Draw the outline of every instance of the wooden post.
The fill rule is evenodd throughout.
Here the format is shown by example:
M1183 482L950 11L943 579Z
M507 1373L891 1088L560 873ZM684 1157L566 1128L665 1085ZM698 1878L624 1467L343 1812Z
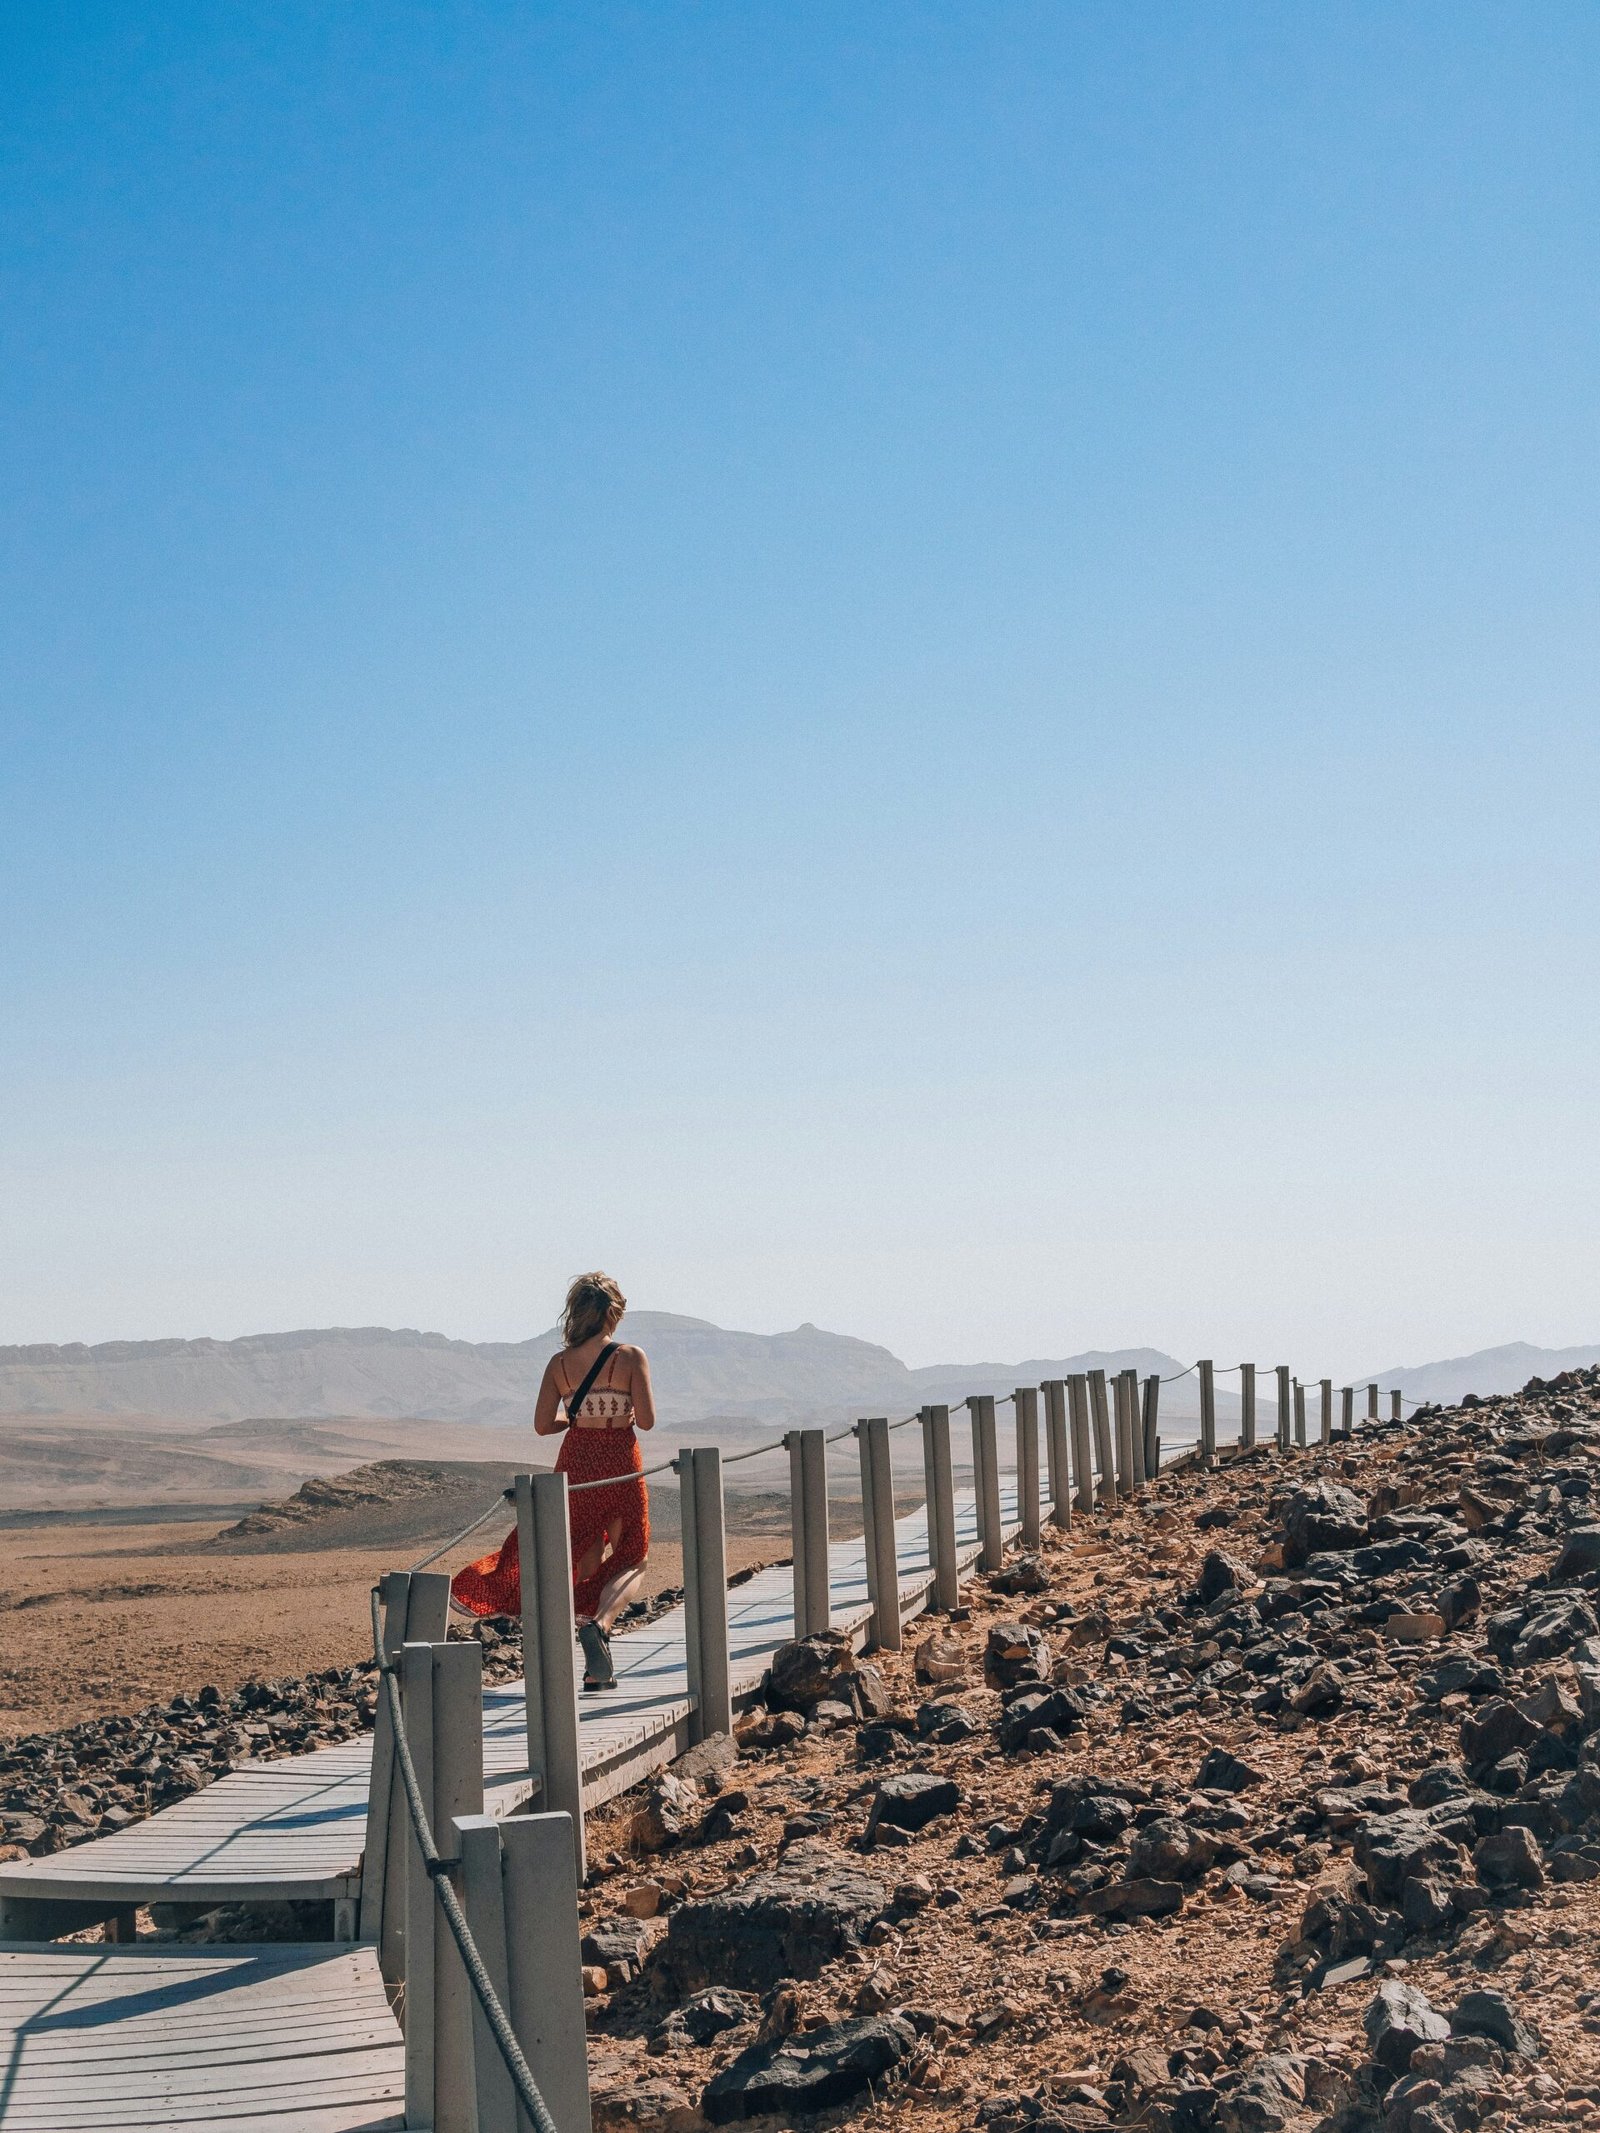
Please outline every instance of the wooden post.
M585 1873L582 1785L578 1735L576 1650L567 1483L566 1474L553 1471L515 1476L521 1585L525 1697L530 1768L541 1774L543 1808L571 1816L580 1881Z
M1403 1405L1403 1393L1398 1389L1391 1388L1391 1419L1398 1422L1404 1420Z
M1118 1501L1118 1484L1105 1376L1103 1368L1087 1372L1087 1378L1092 1420L1096 1464L1098 1468L1100 1501L1114 1508Z
M405 2101L407 2122L440 2133L476 2133L471 2080L471 1988L408 1819L406 1862ZM452 1818L483 1812L482 1649L474 1639L452 1643L406 1644L401 1653L403 1716L431 1832L440 1851L447 1851Z
M1333 1425L1333 1388L1331 1379L1324 1379L1319 1382L1320 1401L1319 1428L1320 1441L1325 1444L1331 1441Z
M1345 1435L1353 1435L1354 1419L1354 1387L1346 1386L1341 1389L1341 1426Z
M1292 1409L1291 1376L1289 1366L1276 1366L1277 1398L1276 1435L1279 1447L1284 1450L1290 1449L1292 1438Z
M1161 1380L1158 1373L1153 1373L1144 1380L1142 1415L1142 1436L1146 1477L1153 1480L1159 1473L1161 1450L1159 1431L1159 1404Z
M1307 1427L1305 1389L1302 1383L1296 1378L1293 1385L1294 1407L1295 1441L1298 1448L1305 1448L1307 1441Z
M1367 1385L1367 1415L1369 1420L1377 1421L1379 1415L1379 1389L1375 1382Z
M1240 1365L1241 1384L1240 1397L1240 1446L1247 1449L1253 1447L1257 1440L1256 1367L1252 1362Z
M944 1613L959 1604L959 1588L949 1412L948 1406L935 1404L921 1409L932 1607Z
M863 1419L856 1426L863 1491L864 1546L869 1596L873 1609L869 1638L873 1648L891 1650L901 1649L900 1601L891 1458L887 1417Z
M829 1578L830 1533L825 1431L819 1428L788 1432L786 1439L790 1457L796 1636L807 1636L831 1627L831 1602Z
M1051 1500L1051 1522L1058 1528L1069 1530L1072 1522L1071 1467L1066 1409L1066 1381L1053 1379L1042 1385L1045 1402L1048 1471Z
M1016 1466L1021 1542L1025 1548L1037 1548L1041 1535L1041 1510L1039 1458L1038 1389L1031 1387L1017 1387L1013 1395L1015 1424Z
M1126 1498L1132 1494L1134 1484L1133 1423L1127 1396L1127 1372L1118 1372L1110 1386L1113 1407L1115 1475L1119 1497Z
M718 1733L731 1734L733 1724L729 1646L725 1517L719 1448L701 1446L679 1456L690 1462L692 1489L697 1598L694 1621L697 1684L696 1707L690 1718L690 1739L699 1740Z
M454 1825L463 1907L492 1984L559 2133L589 2133L591 2123L573 1836L567 1817L537 1813L500 1820L484 1815L457 1817ZM477 2133L530 2133L529 2122L519 2112L511 2080L483 2013L474 1999L472 2038Z
M994 1397L987 1395L974 1395L967 1402L971 1423L978 1527L981 1546L978 1566L985 1571L999 1569L1003 1560L1003 1543L999 1488L997 1435Z
M1092 1512L1095 1506L1094 1474L1091 1441L1090 1399L1087 1374L1074 1372L1067 1380L1072 1458L1072 1475L1075 1487L1075 1508L1081 1512Z
M1216 1461L1216 1419L1214 1373L1214 1361L1202 1359L1197 1366L1200 1406L1200 1426L1199 1447L1201 1462L1208 1469L1214 1466Z
M1135 1488L1141 1487L1147 1479L1143 1435L1140 1423L1140 1387L1137 1369L1130 1367L1119 1374L1125 1384L1128 1419L1128 1435L1132 1477Z
M395 1985L404 1974L404 1897L406 1806L395 1766L387 1695L380 1681L374 1727L358 1929L360 1938L377 1943L380 1968L386 1981ZM393 1572L380 1578L384 1657L393 1664L405 1642L433 1643L446 1640L450 1579L443 1573Z

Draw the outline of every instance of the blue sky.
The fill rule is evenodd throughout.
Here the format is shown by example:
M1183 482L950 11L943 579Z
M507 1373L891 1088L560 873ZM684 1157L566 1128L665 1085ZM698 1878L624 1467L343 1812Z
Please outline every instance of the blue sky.
M874 5L38 7L1 27L0 1106L0 1341L235 1333L306 1323L413 1323L480 1338L535 1331L578 1266L609 1266L639 1303L769 1330L805 1319L887 1341L916 1363L1140 1341L1340 1373L1490 1344L1599 1338L1596 937L1600 17L1582 5Z

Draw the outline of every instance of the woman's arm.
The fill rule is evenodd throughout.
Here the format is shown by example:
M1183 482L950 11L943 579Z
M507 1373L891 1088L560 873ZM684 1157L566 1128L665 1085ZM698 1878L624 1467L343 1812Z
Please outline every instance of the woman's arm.
M556 1358L552 1357L546 1366L537 1397L534 1420L535 1434L542 1437L560 1433L566 1425L558 1420L557 1412L562 1395L555 1367Z
M647 1358L641 1349L635 1348L630 1350L631 1362L631 1395L636 1429L649 1430L655 1426L656 1414L652 1386Z

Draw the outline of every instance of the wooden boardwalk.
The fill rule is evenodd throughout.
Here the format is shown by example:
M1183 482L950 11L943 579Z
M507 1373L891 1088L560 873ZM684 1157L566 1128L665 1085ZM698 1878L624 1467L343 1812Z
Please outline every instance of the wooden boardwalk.
M371 1949L283 1944L209 1948L64 1946L43 1944L0 1950L0 2122L8 2133L198 2132L219 2126L229 2133L372 2133L404 2126L403 2044Z
M12 1937L48 1937L157 1901L208 1907L235 1902L350 1900L359 1895L372 1736L304 1756L251 1764L143 1822L44 1859L0 1864L0 1931ZM648 1626L613 1640L619 1687L611 1693L579 1697L579 1734L585 1805L592 1807L626 1789L688 1746L689 1717L684 1611L681 1605ZM729 1592L730 1657L734 1705L749 1704L776 1647L793 1634L793 1572L787 1565L767 1569ZM485 1692L485 1811L505 1815L526 1804L539 1787L528 1766L522 1683L499 1684ZM836 1627L858 1635L869 1617L864 1542L835 1542L829 1550L831 1616ZM895 1525L903 1618L922 1610L930 1584L926 1520L920 1508ZM956 1501L958 1551L964 1566L979 1554L975 1500L967 1494ZM1018 1524L1014 1479L1002 1477L1001 1508L1007 1538Z

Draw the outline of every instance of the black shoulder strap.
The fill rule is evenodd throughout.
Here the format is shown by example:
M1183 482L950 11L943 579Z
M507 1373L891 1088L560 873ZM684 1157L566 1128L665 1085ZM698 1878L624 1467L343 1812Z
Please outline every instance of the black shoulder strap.
M575 1417L583 1402L607 1362L616 1351L618 1343L609 1343L603 1346L594 1363L574 1394L568 1395L566 1403L569 1419Z

